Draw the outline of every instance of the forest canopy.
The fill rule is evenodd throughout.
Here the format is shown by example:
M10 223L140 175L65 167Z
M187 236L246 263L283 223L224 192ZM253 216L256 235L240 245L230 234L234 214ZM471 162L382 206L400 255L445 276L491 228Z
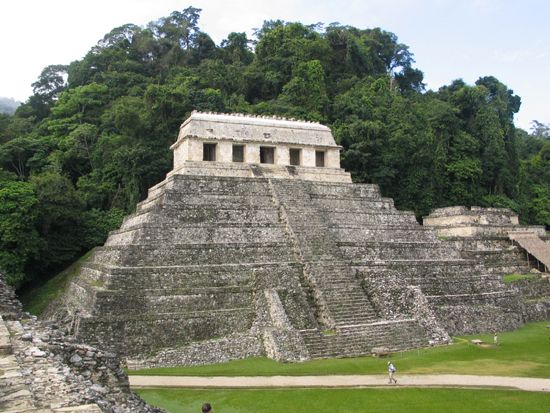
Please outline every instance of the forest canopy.
M414 66L414 53L393 34L380 28L363 29L337 24L305 25L297 22L265 21L250 40L245 33L231 33L218 45L199 27L200 9L190 7L141 26L128 24L112 29L79 61L45 67L33 85L33 95L12 115L0 114L0 269L14 286L43 281L101 242L146 195L147 188L161 181L171 168L170 144L175 141L180 123L194 110L278 115L322 122L331 127L338 143L343 146L342 165L351 173L355 182L378 183L384 196L394 198L397 208L414 210L419 218L434 208L455 205L508 207L519 213L523 222L550 226L550 135L548 126L535 121L530 133L514 127L514 115L520 109L521 99L507 86L491 75L480 77L472 86L458 79L436 91L425 91L422 71Z

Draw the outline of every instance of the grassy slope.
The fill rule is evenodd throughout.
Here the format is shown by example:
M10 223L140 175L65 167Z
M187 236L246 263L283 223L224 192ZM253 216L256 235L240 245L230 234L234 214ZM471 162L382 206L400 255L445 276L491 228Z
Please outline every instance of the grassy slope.
M511 284L517 281L519 281L525 279L533 279L540 278L540 276L535 274L508 274L503 277L503 282L507 284Z
M49 303L60 295L65 289L71 279L76 275L77 275L83 262L88 258L91 253L91 250L70 266L43 284L37 287L24 292L19 298L23 304L24 310L36 315L40 315Z
M454 345L415 350L395 354L391 357L396 364L400 373L444 373L535 377L550 378L550 329L546 328L550 321L529 324L514 332L500 333L499 338L500 344L497 348L491 345L483 347L473 345L468 341L473 338L479 338L487 342L492 343L492 335L479 335L457 338ZM368 357L355 358L314 360L302 363L280 363L264 358L240 360L217 365L139 370L129 374L154 375L217 376L258 375L262 376L279 375L369 374L377 374L384 373L387 360Z
M200 412L202 403L207 401L211 403L215 413L265 412L318 413L358 412L401 413L419 412L472 413L502 412L511 413L537 413L547 412L550 405L550 393L543 393L496 390L433 389L394 388L390 389L269 389L265 390L253 389L246 390L162 389L142 389L137 391L145 400L151 404L168 409L171 413Z

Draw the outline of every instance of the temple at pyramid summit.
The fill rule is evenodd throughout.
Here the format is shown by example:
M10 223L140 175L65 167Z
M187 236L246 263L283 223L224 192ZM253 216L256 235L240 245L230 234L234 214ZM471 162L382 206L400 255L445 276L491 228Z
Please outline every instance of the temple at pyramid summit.
M507 260L506 268L491 267L490 254L472 254L474 241L451 242L436 232L457 220L437 221L439 226L420 226L412 212L396 210L391 199L382 197L376 184L353 184L349 173L340 168L340 150L328 127L315 123L275 117L193 112L181 127L173 147L174 167L165 180L149 189L148 196L123 223L119 230L111 232L104 246L95 249L60 300L50 306L47 314L61 322L72 334L97 347L114 351L127 358L129 366L193 365L260 356L286 361L364 355L383 350L390 352L449 342L451 335L513 329L532 319L550 317L549 304L527 307L517 288L502 282L502 271L527 270L521 247L494 233L493 244ZM501 216L506 211L493 210L486 213ZM450 211L441 210L438 216L449 216Z

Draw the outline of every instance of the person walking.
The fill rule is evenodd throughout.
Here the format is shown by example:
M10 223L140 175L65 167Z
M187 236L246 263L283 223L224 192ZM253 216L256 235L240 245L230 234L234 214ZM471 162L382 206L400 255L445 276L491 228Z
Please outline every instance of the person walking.
M497 346L498 346L499 342L498 341L498 335L496 331L497 330L493 330L493 337L494 345Z
M390 360L387 364L388 368L389 385L390 383L391 385L393 381L396 385L397 381L394 376L396 371L396 369L394 365Z
M212 413L212 408L210 403L204 403L202 406L202 410L201 408L202 413Z

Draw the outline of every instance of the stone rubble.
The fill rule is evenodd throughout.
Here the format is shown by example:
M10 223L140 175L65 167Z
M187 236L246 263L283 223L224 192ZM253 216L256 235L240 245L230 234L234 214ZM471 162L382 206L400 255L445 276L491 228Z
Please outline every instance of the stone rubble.
M0 316L0 411L8 413L22 412L51 413L64 412L97 413L160 413L164 411L149 406L130 390L128 378L117 356L77 342L74 338L68 337L54 323L38 321L36 317L23 314L18 318L13 315L19 313L21 306L17 301L12 301L13 308L3 307ZM0 297L13 296L13 292L2 282L0 273ZM6 314L11 320L5 320Z

